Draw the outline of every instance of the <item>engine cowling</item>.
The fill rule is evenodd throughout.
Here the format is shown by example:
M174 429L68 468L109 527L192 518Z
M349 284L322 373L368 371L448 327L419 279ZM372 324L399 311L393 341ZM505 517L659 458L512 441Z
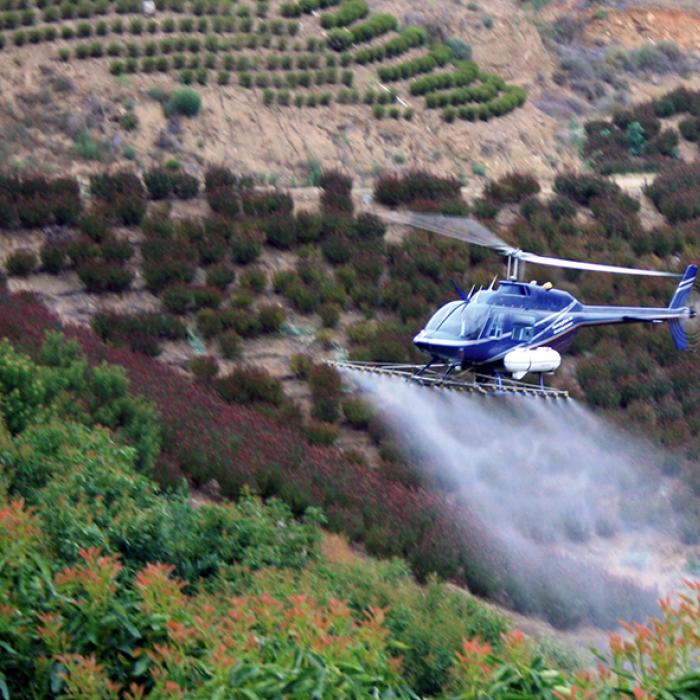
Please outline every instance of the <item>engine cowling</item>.
M530 372L539 373L552 372L559 368L561 361L561 355L554 348L543 347L537 348L518 348L507 353L504 358L504 364L506 371L511 372L514 379L520 379Z

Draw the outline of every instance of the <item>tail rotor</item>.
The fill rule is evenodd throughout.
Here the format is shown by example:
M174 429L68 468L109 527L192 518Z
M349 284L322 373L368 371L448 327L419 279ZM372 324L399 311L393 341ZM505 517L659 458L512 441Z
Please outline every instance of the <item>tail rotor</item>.
M685 304L690 309L690 315L685 319L680 322L687 339L689 349L695 351L700 350L700 283L696 282L693 285Z

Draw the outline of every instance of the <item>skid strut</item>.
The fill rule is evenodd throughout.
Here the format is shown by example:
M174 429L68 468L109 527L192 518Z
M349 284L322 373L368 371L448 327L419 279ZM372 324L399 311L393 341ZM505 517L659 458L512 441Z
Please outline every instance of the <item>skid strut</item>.
M326 361L335 368L380 375L400 377L417 384L486 395L516 394L552 398L570 398L567 391L545 386L543 374L539 376L539 384L532 384L503 377L499 372L495 376L465 371L458 371L459 365L442 363L438 364L434 359L424 365L340 361Z

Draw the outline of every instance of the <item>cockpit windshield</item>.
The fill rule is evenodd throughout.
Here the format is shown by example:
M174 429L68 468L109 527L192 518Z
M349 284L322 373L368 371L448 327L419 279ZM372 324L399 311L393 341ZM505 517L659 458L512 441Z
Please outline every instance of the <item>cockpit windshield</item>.
M461 302L451 302L437 311L428 323L425 330L442 336L460 338L473 341L479 337L489 317L489 307L485 304Z

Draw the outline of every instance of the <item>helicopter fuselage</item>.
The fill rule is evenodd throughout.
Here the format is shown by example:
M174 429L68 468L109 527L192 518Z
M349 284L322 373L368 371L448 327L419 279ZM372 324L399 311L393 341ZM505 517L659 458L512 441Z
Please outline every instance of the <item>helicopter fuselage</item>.
M683 277L668 308L601 306L584 305L568 292L537 284L503 280L496 289L482 290L460 300L447 303L434 314L425 327L414 338L415 345L433 359L447 362L465 369L478 367L480 371L497 371L503 368L504 359L509 352L518 349L552 348L561 354L567 350L578 330L585 326L638 322L657 323L678 321L692 316L689 307L674 304L674 300L684 302L695 278L696 267L691 266ZM678 347L685 339L681 330L677 339L675 326L672 322L672 331Z

